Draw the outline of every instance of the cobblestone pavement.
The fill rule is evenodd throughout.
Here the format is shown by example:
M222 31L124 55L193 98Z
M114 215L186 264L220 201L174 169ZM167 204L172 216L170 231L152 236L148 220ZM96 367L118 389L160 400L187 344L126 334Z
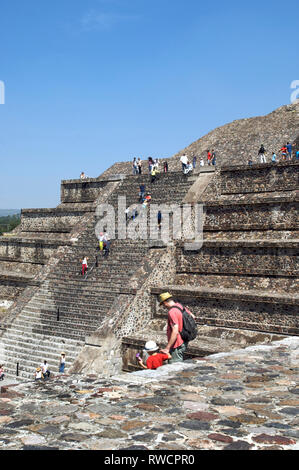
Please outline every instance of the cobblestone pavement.
M10 387L3 387L0 396L0 445L2 450L40 449L49 450L135 450L231 450L298 450L299 426L299 388L298 384L299 366L299 338L293 337L270 345L253 347L229 353L213 355L203 359L186 362L180 365L166 365L155 371L142 371L131 374L122 374L109 380L94 376L75 376L59 375L44 383L29 382Z

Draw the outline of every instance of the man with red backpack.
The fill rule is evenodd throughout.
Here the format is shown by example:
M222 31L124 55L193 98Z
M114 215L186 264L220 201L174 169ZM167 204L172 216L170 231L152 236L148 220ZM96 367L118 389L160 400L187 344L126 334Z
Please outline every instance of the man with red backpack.
M170 293L166 292L159 295L159 303L168 310L168 316L167 333L168 345L160 352L167 354L171 353L171 358L168 363L181 362L184 360L184 354L186 351L188 346L188 342L196 338L197 333L197 329L194 316L188 309L183 307L180 303L176 302Z

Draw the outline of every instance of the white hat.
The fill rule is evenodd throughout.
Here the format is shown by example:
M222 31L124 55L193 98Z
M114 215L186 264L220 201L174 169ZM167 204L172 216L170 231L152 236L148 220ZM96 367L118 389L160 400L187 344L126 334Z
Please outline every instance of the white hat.
M153 341L148 341L147 343L146 341L145 347L145 351L150 352L152 352L158 350L159 348L155 342Z

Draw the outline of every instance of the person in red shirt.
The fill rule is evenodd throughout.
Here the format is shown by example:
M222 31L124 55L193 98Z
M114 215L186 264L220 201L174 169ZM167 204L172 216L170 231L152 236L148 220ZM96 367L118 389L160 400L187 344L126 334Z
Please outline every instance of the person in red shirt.
M148 353L149 357L146 361L146 366L143 362L142 359L138 356L137 356L140 366L144 368L145 369L157 369L157 368L162 366L164 361L171 359L171 355L168 353L157 352L159 351L159 349L157 345L154 341L148 341L145 345L145 346L144 350Z
M167 354L170 353L172 357L169 363L179 362L183 362L184 358L184 354L187 350L188 344L184 342L180 334L183 328L183 316L182 314L183 306L179 303L175 301L170 293L167 292L160 295L159 298L160 305L163 305L168 311L167 336L168 342L167 347L160 351ZM185 307L186 312L194 318L195 318L193 314Z
M284 161L286 160L287 152L287 147L285 146L283 146L280 150L282 154L282 160Z
M212 164L211 163L212 154L211 153L208 149L207 151L207 157L208 165Z

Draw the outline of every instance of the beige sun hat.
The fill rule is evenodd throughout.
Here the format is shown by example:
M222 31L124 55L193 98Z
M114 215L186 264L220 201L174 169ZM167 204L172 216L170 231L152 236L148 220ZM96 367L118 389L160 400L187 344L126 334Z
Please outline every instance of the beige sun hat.
M169 292L164 293L160 294L158 300L159 298L159 303L161 304L165 301L173 297Z

